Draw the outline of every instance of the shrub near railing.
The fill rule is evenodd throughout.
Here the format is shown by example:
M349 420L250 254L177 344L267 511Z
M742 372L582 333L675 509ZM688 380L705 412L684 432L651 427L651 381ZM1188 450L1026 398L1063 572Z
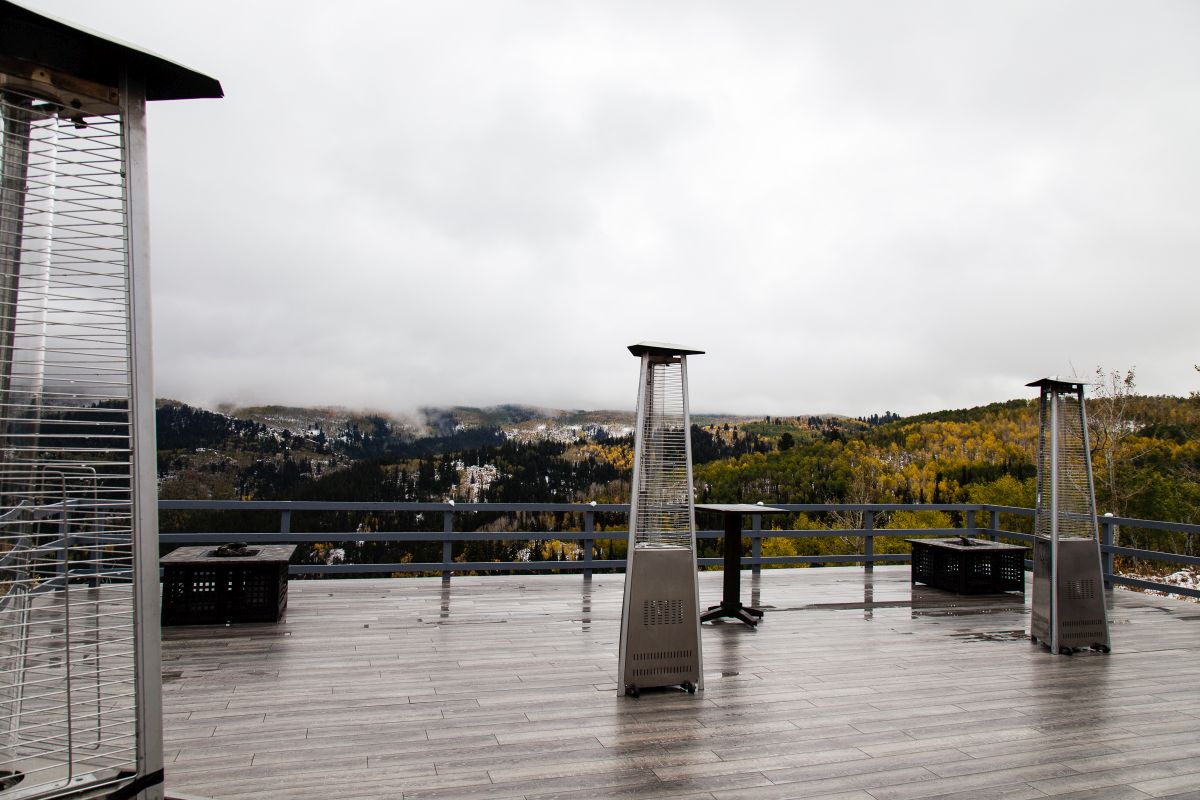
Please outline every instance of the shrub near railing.
M295 576L331 576L489 572L592 572L624 569L624 558L595 558L596 540L609 541L608 553L620 552L628 531L597 528L597 520L629 515L627 504L353 503L274 501L164 500L159 503L163 529L159 539L163 546L225 542L320 544L355 542L405 545L411 559L366 563L302 563L303 555L288 568ZM859 527L763 529L763 519L780 519L752 513L745 531L751 550L741 563L757 572L763 567L797 565L903 563L911 558L902 548L904 537L965 535L1031 544L1034 509L980 504L781 504L777 506L793 513L792 520L811 520L821 515L862 521ZM1115 557L1190 566L1200 565L1200 557L1114 545L1118 527L1190 537L1200 533L1200 525L1099 516L1105 582L1200 597L1200 591L1114 573ZM471 559L472 545L483 543L521 544L549 539L579 544L579 557L573 560ZM577 530L459 530L467 525L455 522L479 515L495 521L497 515L548 515L561 520L578 519ZM810 540L836 539L855 543L855 552L823 552L786 555L763 554L763 542L781 539ZM945 527L888 528L875 523L927 512L940 513L956 524ZM724 563L704 543L721 538L721 530L699 530L701 567L717 567ZM1001 520L1028 520L1022 532L1001 527ZM177 530L201 523L220 530ZM406 519L416 522L404 528L386 523ZM211 524L224 518L240 524Z

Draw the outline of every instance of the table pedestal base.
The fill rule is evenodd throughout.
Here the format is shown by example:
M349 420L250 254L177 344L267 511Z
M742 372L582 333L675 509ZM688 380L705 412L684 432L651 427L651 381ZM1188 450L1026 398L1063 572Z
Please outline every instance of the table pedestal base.
M752 627L756 627L764 614L764 610L739 604L729 605L724 604L709 607L707 611L702 613L700 618L702 623L726 618L738 620Z

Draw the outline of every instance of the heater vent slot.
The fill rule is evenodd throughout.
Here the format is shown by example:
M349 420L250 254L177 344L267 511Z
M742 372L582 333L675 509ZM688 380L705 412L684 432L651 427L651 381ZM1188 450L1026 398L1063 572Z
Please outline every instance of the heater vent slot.
M682 649L684 650L662 651L638 653L632 654L632 660L637 661L659 661L663 660L691 658L695 652L690 649Z
M675 625L682 624L684 620L684 602L680 600L646 600L643 604L643 625L649 626L656 625Z
M671 675L685 677L689 676L694 667L688 664L679 664L677 665L672 665L637 668L633 670L634 677L639 677L658 676L659 677Z

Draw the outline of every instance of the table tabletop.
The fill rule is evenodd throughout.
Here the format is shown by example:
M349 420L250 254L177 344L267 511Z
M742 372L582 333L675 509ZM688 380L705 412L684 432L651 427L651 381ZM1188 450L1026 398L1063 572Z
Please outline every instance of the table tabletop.
M740 504L695 504L695 509L700 510L731 514L778 513L789 513L786 509L756 504L738 503Z

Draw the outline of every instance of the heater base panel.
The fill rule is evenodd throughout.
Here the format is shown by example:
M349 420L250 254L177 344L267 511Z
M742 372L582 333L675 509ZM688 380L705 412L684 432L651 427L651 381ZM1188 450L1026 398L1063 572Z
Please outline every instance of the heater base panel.
M633 555L631 571L627 578L630 582L629 601L625 611L626 650L622 662L622 687L645 688L690 684L694 687L701 683L700 641L695 558L689 548L669 546L640 546Z
M1110 646L1102 576L1096 541L1092 539L1060 539L1058 543L1058 578L1057 605L1059 628L1059 647L1072 649ZM1035 541L1031 631L1031 637L1051 647L1053 638L1051 601L1052 583L1051 541L1039 538Z

